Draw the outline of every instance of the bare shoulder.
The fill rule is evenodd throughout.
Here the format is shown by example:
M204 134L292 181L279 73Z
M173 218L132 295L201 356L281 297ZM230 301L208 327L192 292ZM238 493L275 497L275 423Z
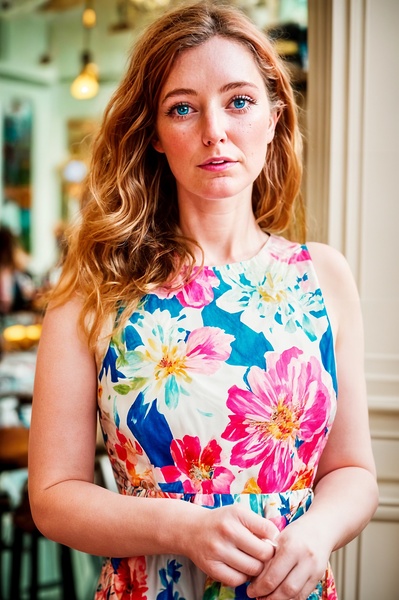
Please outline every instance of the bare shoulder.
M39 347L39 356L45 352L50 355L56 347L58 356L70 349L84 351L90 354L86 340L79 323L82 306L82 302L77 296L58 306L50 304L44 317L41 337Z
M337 330L340 322L342 322L343 316L351 314L352 310L359 311L359 298L356 283L349 264L344 256L341 252L329 245L316 242L309 242L307 245L320 285L321 290L323 294L328 312L334 329Z
M307 245L316 272L322 286L333 287L338 292L338 286L345 286L341 291L348 291L356 289L354 278L350 267L344 255L336 249L326 244L315 242L309 242Z
M340 277L344 277L350 274L349 266L345 257L339 250L327 244L316 242L309 242L306 244L315 267L319 276L319 270L321 276L326 271L326 275L334 275Z
M82 335L79 323L81 304L80 300L74 299L58 306L49 306L43 321L43 327L38 349L36 366L34 400L37 411L43 403L43 411L48 411L48 405L57 406L57 410L71 410L73 406L81 412L82 408L80 404L83 392L90 397L90 405L94 401L96 382L96 366L94 354L90 348L84 335Z
M72 320L72 322L79 319L79 316L82 308L83 302L78 296L74 296L74 297L64 303L55 305L50 302L50 303L46 311L45 320L57 321L59 319L61 320L66 319L67 321Z

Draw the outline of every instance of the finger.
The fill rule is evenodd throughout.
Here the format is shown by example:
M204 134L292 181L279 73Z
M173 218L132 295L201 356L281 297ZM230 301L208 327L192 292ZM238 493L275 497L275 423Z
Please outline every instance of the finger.
M235 518L218 523L219 531L222 539L229 540L229 545L223 544L223 559L228 561L230 565L239 570L247 569L248 575L252 577L258 575L261 571L265 562L269 561L273 556L275 549L271 544L265 542L265 538L270 537L265 535L265 529L270 531L273 536L277 528L273 525L264 527L265 519L247 510L239 509L235 514ZM237 549L244 554L235 555L244 560L245 567L243 568L238 562L232 563L234 552ZM254 533L254 528L258 534L262 533L262 538Z
M250 597L259 597L266 596L272 600L277 600L277 596L273 595L297 565L297 559L287 553L277 545L275 549L269 541L266 545L275 553L271 561L266 565L261 574L253 579L248 587L247 592ZM286 595L284 600L288 598L295 597Z
M263 588L260 595L256 595L259 600L286 600L288 599L303 600L307 599L311 593L315 590L317 583L317 579L310 575L298 565L289 572L285 579L271 591L269 591Z
M250 578L258 576L262 571L264 567L264 563L262 559L256 558L251 552L255 553L251 547L249 553L237 547L231 546L226 547L226 552L220 556L220 560L230 568L238 572L245 574L247 580ZM268 546L264 552L265 556L267 553L271 554ZM257 551L258 554L261 554L261 551Z
M277 527L270 521L250 511L245 511L240 512L240 519L242 524L247 530L247 532L237 531L238 535L235 541L237 545L241 550L263 562L269 561L274 554L276 545L276 538L280 533Z
M216 581L221 581L224 586L232 587L234 588L244 584L249 580L247 574L235 569L224 563L219 563L212 568L211 568L209 573L206 574Z
M243 524L256 536L262 539L270 539L274 540L278 536L280 532L276 525L272 521L253 512L249 510L244 510L242 513Z
M268 596L268 600L283 600L290 598L297 600L305 600L314 592L317 585L318 579L313 575L307 571L304 571L303 566L297 565L288 575L286 579L277 587L273 594Z
M274 540L272 540L268 538L264 540L264 541L270 544L274 550L273 551L273 557L274 555L275 551L277 547L277 542Z
M262 571L264 564L269 562L274 556L276 549L275 545L270 539L260 539L252 535L248 537L244 536L237 544L237 545L241 551L259 561L261 565L260 571L253 573L253 576L257 575Z

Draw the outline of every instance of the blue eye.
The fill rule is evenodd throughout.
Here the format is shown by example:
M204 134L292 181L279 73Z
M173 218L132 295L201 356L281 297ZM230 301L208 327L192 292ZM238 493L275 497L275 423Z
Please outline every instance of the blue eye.
M176 118L183 118L192 114L192 113L196 111L186 102L182 102L175 104L169 108L167 110L165 114L171 117Z
M233 102L234 108L238 109L242 109L245 108L247 101L247 99L242 97L238 97L233 100Z
M185 116L189 114L189 106L185 104L182 104L175 107L176 113L180 116Z

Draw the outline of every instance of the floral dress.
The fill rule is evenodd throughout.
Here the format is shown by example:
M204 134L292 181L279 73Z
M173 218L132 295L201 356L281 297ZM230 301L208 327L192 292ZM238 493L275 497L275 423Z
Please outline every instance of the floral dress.
M336 410L336 375L332 333L322 295L307 247L272 235L257 255L248 260L219 267L203 267L192 282L172 293L160 290L146 296L131 316L121 335L112 339L99 365L99 412L106 446L120 493L134 496L171 498L215 509L228 504L239 503L273 521L281 530L304 513L312 502L312 486L320 457L325 446ZM209 578L184 556L158 555L126 558L108 558L104 561L95 600L184 600L247 599L246 584L233 589ZM333 600L337 598L332 574L329 567L309 599Z

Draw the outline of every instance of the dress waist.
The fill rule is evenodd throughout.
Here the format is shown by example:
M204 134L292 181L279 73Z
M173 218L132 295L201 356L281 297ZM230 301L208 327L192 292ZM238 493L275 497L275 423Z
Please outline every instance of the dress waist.
M156 498L166 498L189 502L211 509L234 504L239 504L248 508L257 514L272 520L281 531L290 522L298 518L307 511L313 500L313 491L310 487L296 490L289 490L284 492L262 493L209 494L197 493L182 493L166 492L154 489L148 490L141 487L131 487L129 491L124 490L124 494L141 497Z

